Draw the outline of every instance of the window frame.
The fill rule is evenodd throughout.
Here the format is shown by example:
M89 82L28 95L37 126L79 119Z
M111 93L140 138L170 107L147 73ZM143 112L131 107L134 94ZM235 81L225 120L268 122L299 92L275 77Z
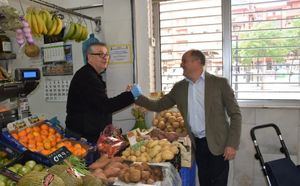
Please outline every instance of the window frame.
M223 54L222 59L223 57L223 77L227 78L232 87L232 37L231 10L231 0L221 0L222 22L222 35L223 43L222 41ZM300 108L300 100L294 99L236 99L241 107L250 108ZM162 91L161 61L160 38L160 19L159 2L153 2L153 14L154 30L154 34L156 42L155 59L156 81L156 86L158 90L156 91Z

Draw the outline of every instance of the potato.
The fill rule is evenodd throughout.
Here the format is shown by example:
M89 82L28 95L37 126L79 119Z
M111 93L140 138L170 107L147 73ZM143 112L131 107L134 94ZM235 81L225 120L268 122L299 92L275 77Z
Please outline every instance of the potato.
M165 139L161 140L160 139L158 144L162 146L163 146L168 143L170 143Z
M136 160L136 162L142 162L142 161L141 157L137 157Z
M140 152L141 151L142 152L146 152L146 147L145 146L141 146Z
M111 160L106 156L102 156L102 157L90 165L89 168L92 169L104 168L105 166L111 162Z
M129 172L130 176L129 178L131 182L136 183L140 181L141 179L141 171L134 168L134 167L130 167L132 168L129 168Z
M176 121L179 122L183 120L183 118L184 117L180 116L176 118Z
M138 151L135 151L134 155L137 157L139 157L141 155L141 151L140 150L136 150Z
M171 116L172 116L172 114L168 112L167 111L164 115L165 118L167 118Z
M141 156L140 158L141 162L148 162L148 160L147 156Z
M141 174L141 178L142 180L147 181L150 177L151 174L150 171L142 171Z
M122 155L127 157L130 156L130 148L127 148L126 150L122 152Z
M174 158L174 155L170 150L166 150L162 152L162 159L165 160L170 160Z
M162 129L162 130L166 128L166 124L162 121L160 123L159 121L158 128Z
M117 168L123 169L124 167L124 165L120 162L115 161L110 163L106 166L105 165L105 170L107 169L114 168L112 167Z
M147 146L149 148L151 148L157 145L158 145L159 140L158 142L158 140L153 140L155 141L150 141Z
M155 126L159 125L158 124L158 119L153 119L152 124Z
M118 176L121 169L116 167L112 167L107 169L106 170L105 168L104 173L106 176L106 177L110 178L108 177L114 177Z
M172 122L176 121L176 117L174 116L170 116L172 117L169 117L168 121L171 123L174 123Z
M129 160L135 162L136 160L136 156L132 156L134 155L130 156L129 155Z
M162 162L162 153L158 153L154 158L153 161L154 163L158 163Z
M173 123L172 121L172 125L174 128L178 128L180 126L179 122L175 121Z
M181 133L182 131L182 129L180 128L178 128L174 131L177 133Z
M177 154L179 151L178 147L174 145L171 145L171 148L169 149L173 154Z

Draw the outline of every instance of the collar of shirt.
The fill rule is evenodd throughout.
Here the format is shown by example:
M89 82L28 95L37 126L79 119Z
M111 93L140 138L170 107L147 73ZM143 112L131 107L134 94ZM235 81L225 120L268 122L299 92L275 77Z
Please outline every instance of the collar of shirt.
M198 79L195 83L197 83L202 79L203 80L205 80L205 73L204 70ZM194 84L194 82L191 80L187 78L184 79L190 83Z

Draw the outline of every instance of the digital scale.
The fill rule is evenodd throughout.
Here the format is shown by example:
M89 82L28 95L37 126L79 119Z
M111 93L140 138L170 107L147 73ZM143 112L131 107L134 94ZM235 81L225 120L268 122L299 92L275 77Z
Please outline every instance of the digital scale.
M15 69L15 80L18 81L33 81L31 80L35 81L40 80L40 70L37 68L17 68L19 69Z

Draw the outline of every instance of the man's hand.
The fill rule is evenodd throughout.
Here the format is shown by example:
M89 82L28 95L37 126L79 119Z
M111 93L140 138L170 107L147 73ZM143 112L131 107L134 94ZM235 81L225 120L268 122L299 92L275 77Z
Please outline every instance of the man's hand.
M236 152L236 150L232 147L229 146L225 147L225 150L223 156L225 160L231 160L235 158Z
M135 101L141 94L142 96L142 91L140 86L138 84L134 84L131 89L131 92L134 97Z
M132 84L128 84L125 91L129 92L130 91L131 91L133 85Z

